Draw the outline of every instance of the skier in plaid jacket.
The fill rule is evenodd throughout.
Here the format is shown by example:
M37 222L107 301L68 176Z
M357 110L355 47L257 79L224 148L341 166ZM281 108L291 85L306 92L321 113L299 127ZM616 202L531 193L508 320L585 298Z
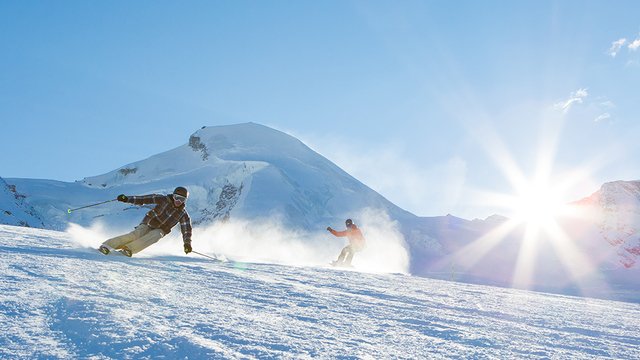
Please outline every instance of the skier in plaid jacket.
M155 194L139 196L127 196L122 194L117 197L118 201L139 205L152 204L157 205L147 213L140 224L131 232L105 241L100 247L99 250L106 255L114 249L129 257L155 243L170 232L175 225L180 223L180 229L182 233L184 249L186 255L192 251L191 244L191 239L192 229L191 220L186 210L185 205L189 194L187 189L183 187L177 187L172 194L166 195Z

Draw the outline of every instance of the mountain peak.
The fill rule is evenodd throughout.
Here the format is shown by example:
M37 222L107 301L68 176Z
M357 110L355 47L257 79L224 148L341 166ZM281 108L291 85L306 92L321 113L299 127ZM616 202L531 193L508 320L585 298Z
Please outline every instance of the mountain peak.
M640 181L614 181L603 184L599 190L590 196L573 204L584 206L596 212L593 216L602 238L617 250L619 261L624 267L629 268L634 266L640 253L640 240L637 235L640 231Z
M605 183L601 186L600 191L604 193L617 193L636 194L640 194L640 181L627 181L619 180L617 181L609 182Z
M243 123L238 125L206 126L195 131L184 145L122 167L105 174L84 179L80 185L97 190L108 190L114 193L138 194L171 192L178 185L187 187L192 194L188 207L194 223L202 223L232 216L248 218L274 216L306 228L323 228L336 217L341 218L366 208L383 209L397 218L411 216L360 182L291 135L257 123Z
M298 157L311 150L294 137L278 130L259 124L250 122L240 124L217 126L206 126L198 130L189 137L189 146L195 151L202 151L204 159L214 154L219 158L227 160L235 160L240 153L244 157L248 155L257 159L267 156L273 159L273 155Z

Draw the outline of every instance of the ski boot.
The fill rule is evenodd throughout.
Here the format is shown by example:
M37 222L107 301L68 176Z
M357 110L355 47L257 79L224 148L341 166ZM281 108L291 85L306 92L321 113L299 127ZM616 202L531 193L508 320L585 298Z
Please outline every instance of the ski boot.
M103 245L101 245L98 250L105 255L108 255L110 252L109 248L107 246Z
M132 257L132 252L126 246L121 249L118 250L120 253L128 257Z

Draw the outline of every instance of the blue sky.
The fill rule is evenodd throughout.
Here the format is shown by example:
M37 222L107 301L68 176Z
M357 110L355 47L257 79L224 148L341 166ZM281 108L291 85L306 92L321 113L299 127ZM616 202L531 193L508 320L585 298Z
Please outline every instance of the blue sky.
M606 181L639 179L640 137L640 3L636 1L144 1L87 2L83 1L0 1L0 113L4 137L0 145L0 176L71 181L97 175L183 144L199 127L256 121L294 135L403 208L425 217L450 213L467 219L509 212L509 206L492 201L486 193L513 194L522 190L517 181L542 178L549 184L566 184L558 196L571 202L591 193Z

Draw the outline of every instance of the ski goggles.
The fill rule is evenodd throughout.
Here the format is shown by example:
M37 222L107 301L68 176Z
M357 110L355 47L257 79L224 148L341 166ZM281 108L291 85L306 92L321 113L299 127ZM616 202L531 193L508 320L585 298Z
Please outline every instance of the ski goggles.
M173 197L174 201L180 202L184 203L185 202L187 198L184 196L176 194L173 194Z

